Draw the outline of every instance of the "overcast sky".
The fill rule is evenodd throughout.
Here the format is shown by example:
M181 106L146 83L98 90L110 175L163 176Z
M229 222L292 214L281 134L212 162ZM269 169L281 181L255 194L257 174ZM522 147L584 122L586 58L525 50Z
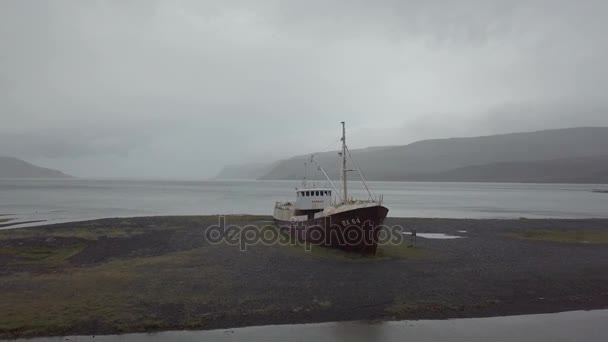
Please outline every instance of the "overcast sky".
M608 126L608 1L540 1L344 0L264 1L142 0L70 1L0 0L0 155L11 155L82 177L178 178L199 179L212 176L225 164L281 158L320 150L339 138L339 121L348 121L350 148L378 145L406 144L420 139L465 136L579 126Z

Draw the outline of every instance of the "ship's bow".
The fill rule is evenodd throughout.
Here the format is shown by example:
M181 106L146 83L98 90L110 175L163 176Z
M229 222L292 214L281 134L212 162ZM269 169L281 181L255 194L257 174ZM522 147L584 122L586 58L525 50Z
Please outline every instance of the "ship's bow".
M373 255L376 253L379 241L379 234L383 227L384 221L388 213L388 209L381 205L375 205L371 206L357 207L328 215L325 219L325 223L326 239L324 244L330 247L367 255Z

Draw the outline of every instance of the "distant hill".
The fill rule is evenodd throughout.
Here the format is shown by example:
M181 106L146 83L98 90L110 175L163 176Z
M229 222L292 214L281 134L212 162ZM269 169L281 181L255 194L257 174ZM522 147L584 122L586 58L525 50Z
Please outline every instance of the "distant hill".
M65 174L60 171L47 168L40 167L24 161L20 159L12 157L4 157L0 156L0 178L71 178L72 176Z
M376 147L351 151L354 158L369 180L415 181L488 181L521 182L568 182L603 183L608 170L605 160L608 155L608 127L582 127L563 129L474 137L425 140L402 146ZM298 156L277 162L265 175L254 177L258 179L302 179L304 175L304 162L308 156ZM315 157L333 179L339 178L337 152L318 153ZM314 179L322 179L322 175L315 171L316 167L309 167L307 177Z
M432 173L409 176L408 181L440 181L463 182L509 182L532 183L608 183L608 154L607 156L548 160L544 161L524 162L504 162L480 165L468 166L438 173Z

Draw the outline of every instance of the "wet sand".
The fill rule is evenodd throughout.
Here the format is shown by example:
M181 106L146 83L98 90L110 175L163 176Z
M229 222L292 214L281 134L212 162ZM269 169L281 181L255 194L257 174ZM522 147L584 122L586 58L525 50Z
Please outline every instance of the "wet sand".
M1 231L0 240L0 337L71 335L91 335L168 330L214 329L256 325L362 320L436 319L499 316L608 308L608 245L602 239L608 232L608 220L477 220L389 218L386 223L416 229L419 234L444 234L463 237L456 239L427 239L419 235L416 248L385 249L378 258L363 258L318 248L306 253L301 246L255 245L242 252L236 245L208 243L204 234L206 227L217 223L217 217L195 217L177 216L108 219ZM265 226L271 218L259 216L228 217L228 224Z

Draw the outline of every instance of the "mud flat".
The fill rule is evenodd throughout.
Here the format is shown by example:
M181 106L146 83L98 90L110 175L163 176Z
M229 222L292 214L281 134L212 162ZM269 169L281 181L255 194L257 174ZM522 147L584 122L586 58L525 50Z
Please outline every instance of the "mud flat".
M608 308L608 220L479 220L388 218L387 225L400 225L406 233L414 227L419 234L416 247L408 247L409 235L404 235L404 243L398 246L382 246L378 257L359 257L314 246L308 253L301 245L261 244L250 245L242 252L237 244L209 242L205 235L206 228L219 222L215 216L179 216L107 219L0 231L0 338L66 335L92 335L171 330L198 330L258 325L359 320L433 319L514 315ZM270 225L270 218L262 216L233 216L227 218L227 224L261 226ZM423 238L424 234L431 236L462 236L455 239Z

